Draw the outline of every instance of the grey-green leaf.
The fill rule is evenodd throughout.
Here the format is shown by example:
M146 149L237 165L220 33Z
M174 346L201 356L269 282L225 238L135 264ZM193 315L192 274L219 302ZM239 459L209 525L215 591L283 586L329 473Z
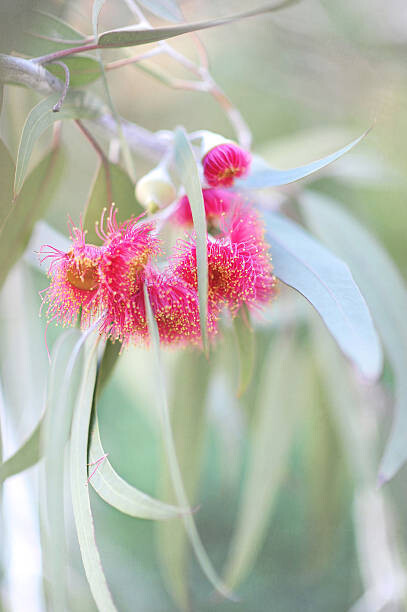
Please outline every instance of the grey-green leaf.
M89 341L78 398L75 406L71 437L70 458L71 487L73 511L83 564L90 588L98 609L102 612L117 612L105 578L98 549L96 544L93 520L87 483L88 476L87 461L89 427L96 379L97 357L97 342L94 338Z
M0 465L0 484L8 478L29 468L36 464L41 459L41 451L40 444L43 421L43 414L39 421L31 433L17 451Z
M304 295L319 313L330 331L343 351L368 379L375 380L380 375L382 367L382 355L381 346L367 305L353 278L348 266L340 259L314 239L301 227L280 214L267 212L265 216L268 236L271 246L275 273L278 278Z
M81 91L68 92L63 104L62 109L58 112L53 112L53 108L60 98L59 94L54 94L43 100L32 109L29 114L24 125L20 140L17 158L15 179L14 182L14 194L18 195L23 184L34 145L43 132L56 121L66 119L87 118L91 118L95 117L100 109L89 107L86 103L86 93Z
M206 217L201 185L196 161L190 144L184 129L179 127L175 130L174 153L175 162L180 179L184 187L190 203L196 237L197 276L201 331L204 349L206 352L208 343L207 334L207 326L208 274L207 251L207 238Z
M77 56L67 57L63 59L63 63L67 66L70 74L70 88L80 87L95 81L100 78L101 74L99 62L90 56L83 55ZM57 76L61 81L65 81L65 72L62 66L58 64L47 64L47 70Z
M161 361L159 334L157 324L153 314L146 285L144 288L144 295L148 327L153 351L156 374L157 401L161 422L163 435L172 482L179 506L187 508L189 504L178 461L175 446L167 400L163 367ZM198 533L192 513L185 513L182 517L195 554L203 572L217 591L225 597L231 598L231 592L218 576L209 558Z
M137 518L156 520L165 520L179 516L183 511L175 506L160 501L144 493L121 478L115 471L109 461L101 443L97 415L95 418L90 439L89 461L91 474L90 481L93 487L102 499L121 512ZM185 512L190 510L185 508Z
M344 147L333 153L323 158L305 165L285 170L281 170L270 167L263 159L257 156L253 159L252 168L247 178L236 181L236 186L241 188L250 189L258 189L277 186L284 185L297 181L308 176L330 164L352 149L355 146L365 137L369 130Z
M15 169L13 160L5 144L0 139L0 236L7 217L12 209L13 201L13 178Z
M178 36L183 34L206 29L223 25L261 14L277 11L296 3L299 0L285 0L275 3L270 3L256 9L234 15L228 17L191 23L186 23L174 26L144 29L139 29L132 27L113 30L105 32L99 35L98 43L102 47L123 47L134 46L158 41Z
M4 281L9 271L23 253L30 239L36 221L41 218L50 203L62 173L64 159L61 149L56 148L46 155L30 174L8 215L1 234L0 247L0 287Z
M395 375L395 415L389 440L380 467L380 476L383 481L391 479L407 459L406 437L407 433L407 322L405 314L407 310L407 288L399 271L383 247L363 226L332 199L314 192L308 192L301 200L301 204L306 214L306 218L312 229L352 266L352 270L366 297Z
M246 306L243 306L241 310L233 320L233 324L235 333L239 363L239 381L237 393L238 397L242 396L250 385L253 376L255 361L255 335L250 322L250 314Z
M307 396L303 389L306 376L304 366L304 358L292 337L283 334L273 342L265 360L259 382L259 404L250 408L256 410L250 436L250 451L246 476L243 485L236 526L224 574L224 578L229 587L234 588L247 574L256 557L265 533L276 496L284 474L297 421L296 416L300 413L299 402L306 402ZM296 385L291 383L294 374Z
M84 43L86 37L81 33L62 20L55 16L38 10L34 10L27 13L24 18L25 22L23 26L24 30L24 35L18 38L17 50L18 52L32 57L47 54Z

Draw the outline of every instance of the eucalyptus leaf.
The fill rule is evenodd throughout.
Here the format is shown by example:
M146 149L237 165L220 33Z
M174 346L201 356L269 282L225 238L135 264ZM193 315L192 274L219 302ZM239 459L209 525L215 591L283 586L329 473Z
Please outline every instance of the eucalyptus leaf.
M144 287L144 295L148 326L154 358L154 362L156 373L157 404L160 416L165 447L172 481L178 504L181 507L190 508L180 468L177 457L166 394L166 390L163 367L161 360L159 334L157 325L152 310L146 285ZM182 516L186 530L197 559L202 570L210 582L219 593L228 598L232 597L231 592L221 580L214 569L200 538L192 514L188 512Z
M140 215L144 211L137 201L135 197L134 185L127 173L118 164L108 163L108 165L100 164L97 170L91 189L84 216L84 227L88 232L87 237L90 242L96 244L100 243L100 239L95 230L95 224L99 224L104 209L109 209L112 203L116 204L119 218L123 221L132 217Z
M230 23L254 16L276 11L297 3L298 0L285 0L275 3L270 3L256 9L223 18L165 27L140 29L133 26L109 31L99 34L98 43L100 47L123 47L134 46L163 40L178 36L183 34L206 29Z
M361 224L332 199L315 192L309 192L300 199L308 223L315 232L352 266L352 270L366 297L395 375L395 414L391 432L380 467L380 479L386 481L393 477L407 459L406 437L407 433L407 323L405 315L407 311L407 288L399 271L383 247Z
M250 314L246 306L244 305L238 315L233 319L233 323L238 351L239 367L239 383L237 393L238 397L242 396L245 392L250 384L253 376L255 363L255 335L250 322Z
M321 169L330 164L352 149L365 137L369 131L368 129L365 133L344 147L333 153L323 158L305 165L285 170L281 170L270 167L263 159L258 156L255 157L252 164L252 168L247 178L236 180L236 188L253 189L258 189L277 186L284 185L297 181Z
M157 16L167 20L177 22L182 19L182 14L179 8L176 0L139 0L141 5L143 6L152 13Z
M206 400L210 369L208 361L201 351L184 349L178 353L171 379L172 380L169 409L171 414L171 423L178 462L180 467L187 496L190 502L196 503L196 499L202 466L204 446L206 435ZM162 573L168 589L178 607L183 610L190 608L187 578L190 560L187 534L181 520L156 523L157 543ZM167 459L164 454L161 462L160 489L160 496L173 502L177 503Z
M63 58L63 62L68 68L70 76L70 88L80 87L86 85L99 79L101 75L100 68L98 61L89 56L83 55ZM49 63L47 66L47 70L64 82L65 80L65 72L62 66L58 64Z
M224 573L224 580L232 589L245 578L251 567L262 543L276 496L285 472L298 414L301 414L301 403L307 400L307 393L303 393L306 379L305 360L292 336L281 334L271 345L263 366L259 383L258 405L250 407L255 410L250 435L250 447L247 471L243 485L236 524ZM295 372L295 386L291 383Z
M94 527L87 482L88 476L87 461L89 428L96 380L97 360L97 340L90 338L87 347L82 379L78 397L74 411L70 449L70 465L72 504L75 522L83 564L89 585L94 599L98 608L101 612L116 612L116 608L113 602L102 567L100 556L95 539Z
M28 11L24 17L24 21L23 25L24 35L19 37L16 50L23 54L33 57L51 53L60 50L79 45L84 43L86 39L85 35L74 29L68 24L54 15L38 10Z
M135 487L130 485L117 474L110 463L101 443L97 416L95 416L90 438L89 460L90 470L90 483L101 498L119 511L133 517L154 520L165 520L179 516L183 511L188 512L189 508L184 510L160 501L144 493Z
M54 94L43 100L31 110L25 122L21 136L18 151L14 184L14 194L18 195L23 185L29 162L35 143L45 130L57 121L65 119L90 118L94 118L100 110L87 104L87 93L80 91L68 92L63 104L62 109L58 112L53 112L53 108L60 98L60 94Z
M2 140L0 140L0 237L4 225L13 205L13 178L15 170L13 160L6 146Z
M0 465L0 484L10 477L22 472L36 464L41 458L41 451L40 444L44 415L42 415L39 421L31 433L14 454L12 455Z
M208 306L207 302L208 288L207 238L206 217L201 185L197 165L194 154L184 129L179 127L175 130L174 153L175 162L180 179L184 187L189 200L193 219L194 229L196 236L196 247L197 269L198 291L201 331L204 350L207 351L208 344L207 327L207 318Z
M59 338L52 354L46 401L46 411L42 433L42 452L44 456L45 480L46 486L47 546L50 577L49 593L52 609L66 609L67 605L66 596L66 571L67 563L64 502L65 445L69 437L72 418L72 390L77 388L77 381L72 377L80 364L81 350L85 338L78 329L71 329L64 332Z
M58 147L45 156L30 174L21 191L14 203L5 223L1 234L0 247L0 286L2 285L9 271L23 253L30 240L31 234L37 220L42 217L47 208L50 204L62 174L64 159L62 152Z
M311 303L321 316L329 330L342 350L367 379L374 380L379 377L382 367L382 355L381 346L367 305L355 282L347 265L340 259L314 239L298 225L280 214L267 212L264 215L272 253L275 273L278 278L301 293Z

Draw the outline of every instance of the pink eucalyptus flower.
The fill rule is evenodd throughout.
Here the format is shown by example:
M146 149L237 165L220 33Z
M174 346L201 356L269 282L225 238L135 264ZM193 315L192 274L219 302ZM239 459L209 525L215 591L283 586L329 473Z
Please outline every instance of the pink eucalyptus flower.
M267 303L275 294L276 280L272 273L272 267L270 258L268 254L268 247L263 238L263 230L255 210L247 206L239 206L225 223L223 231L217 238L212 240L208 239L207 247L208 259L208 302L212 309L220 308L226 304L234 317L244 303L251 309ZM197 292L196 241L191 237L190 241L180 241L173 263L174 273L190 284Z
M213 148L204 156L202 160L204 176L208 184L213 187L230 187L233 185L235 178L242 177L248 173L251 161L251 154L232 143L224 143Z
M227 213L235 206L240 199L239 195L226 189L218 188L207 188L202 190L206 216L208 224L214 225ZM188 197L185 194L179 201L177 206L172 216L173 222L179 225L192 225L193 221L192 214Z
M48 245L44 245L40 252L45 255L41 261L50 260L50 264L48 273L51 279L50 285L43 293L43 304L48 303L47 316L50 320L54 320L63 325L73 325L80 314L82 328L88 327L91 319L100 311L100 286L99 263L104 249L85 242L85 233L81 225L77 229L70 220L70 235L72 242L72 248L66 253Z
M160 254L160 240L153 234L154 224L139 222L139 218L131 220L119 225L116 220L116 212L111 212L107 224L107 232L100 228L100 234L105 240L105 245L99 267L101 296L106 309L106 315L101 327L101 332L108 335L113 339L127 339L133 330L133 315L130 305L132 299L142 288L144 280L144 271L148 262Z

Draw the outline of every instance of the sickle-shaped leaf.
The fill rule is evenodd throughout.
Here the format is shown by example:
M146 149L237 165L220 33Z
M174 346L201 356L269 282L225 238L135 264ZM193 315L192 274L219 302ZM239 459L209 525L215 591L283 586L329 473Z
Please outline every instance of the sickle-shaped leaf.
M352 277L350 270L344 262L315 240L297 224L277 213L267 212L265 216L268 236L270 241L275 273L278 278L304 295L319 313L342 350L368 379L375 380L380 375L382 366L382 353L380 343L365 301Z
M68 92L63 104L62 109L58 112L53 112L53 108L60 98L60 94L54 94L43 100L32 109L29 114L24 125L20 140L17 158L15 179L14 184L14 192L16 196L19 193L23 184L28 167L29 162L35 143L45 130L58 120L84 118L93 118L99 113L100 108L89 107L86 102L87 94L81 91Z
M190 203L196 237L197 276L201 332L204 350L207 351L208 340L207 333L207 317L208 273L207 250L207 236L206 217L201 185L196 161L190 144L183 128L177 128L175 132L174 152L175 162L180 179L184 187Z
M102 499L121 512L137 518L156 520L164 520L178 517L184 512L190 512L189 508L184 510L160 501L144 493L135 487L130 485L117 474L110 463L104 451L100 438L97 416L96 415L91 433L89 456L90 472L94 472L90 479L90 483Z
M105 577L95 539L94 526L87 484L88 475L87 462L87 454L89 427L95 387L97 362L97 341L93 340L93 345L88 345L85 361L82 380L74 412L71 438L70 459L71 486L73 510L78 538L84 567L91 591L98 608L101 612L116 612L117 610L113 602Z
M285 170L281 170L270 167L263 159L257 156L253 159L251 171L247 178L236 181L236 188L253 189L258 189L289 184L308 176L330 164L349 151L361 141L365 137L369 130L344 147L333 153L323 158L305 165Z
M306 214L306 218L311 228L351 265L356 279L360 285L372 310L372 314L383 341L385 349L395 375L395 414L391 432L380 467L380 477L382 481L390 480L407 460L407 447L406 443L407 429L407 322L405 314L407 310L407 289L400 273L383 247L363 226L332 199L317 193L309 192L301 198L300 202Z
M160 415L163 435L172 482L179 506L187 508L189 504L184 485L176 452L166 394L164 374L161 360L159 334L157 324L153 314L146 285L144 288L144 296L148 327L153 351L157 382L157 403ZM182 517L192 546L202 570L210 582L219 593L228 598L232 598L231 592L221 580L214 569L201 540L191 513L185 513Z
M68 24L57 17L39 10L28 11L27 16L24 16L23 35L18 38L17 48L18 52L32 57L47 54L70 47L79 45L84 43L86 39L85 35L77 31Z
M245 12L234 15L228 17L173 26L145 29L137 28L133 26L129 28L125 28L108 31L101 34L98 39L98 43L100 47L123 47L134 46L158 41L178 36L183 34L227 24L246 18L280 10L298 2L298 0L284 0L281 2L270 4Z

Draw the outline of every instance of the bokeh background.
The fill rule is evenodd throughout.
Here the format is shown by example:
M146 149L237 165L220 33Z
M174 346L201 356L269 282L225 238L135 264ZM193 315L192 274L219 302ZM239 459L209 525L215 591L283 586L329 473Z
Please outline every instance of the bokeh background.
M162 524L126 517L107 505L91 489L96 535L108 581L120 611L164 612L181 609L250 612L398 611L406 609L407 475L405 468L385 487L377 488L377 470L392 417L393 374L386 364L381 384L369 387L351 371L308 306L293 291L281 287L279 299L256 324L256 364L250 388L241 399L236 397L238 358L228 322L208 363L196 352L167 351L165 357L176 438L187 487L198 509L195 518L203 541L217 569L247 550L236 588L238 602L225 601L215 596L191 554L181 526L174 522ZM373 128L356 150L313 179L280 192L265 190L259 196L263 204L273 206L285 195L289 200L308 187L335 198L380 240L406 278L407 248L406 166L407 162L407 82L406 78L407 14L403 0L304 0L289 9L198 34L208 53L212 74L244 116L253 133L253 148L278 168L300 165L340 148L373 124ZM4 456L11 454L36 423L42 410L48 367L38 292L46 286L45 274L23 259L13 268L0 294L1 396ZM149 352L138 347L124 352L98 405L101 435L111 463L123 478L146 492L171 500L154 399L154 372ZM44 550L40 549L39 466L4 483L2 535L2 610L47 610L43 587ZM233 131L221 108L207 94L170 89L135 66L128 66L107 75L119 114L153 131L183 125L189 130L207 129L233 137ZM96 154L72 122L63 123L64 171L44 221L66 236L68 213L77 220L86 203L97 164ZM21 87L6 86L0 124L1 134L15 158L25 117L41 96ZM82 567L67 495L67 528L70 552L69 581L70 609L82 612L95 610ZM38 6L91 36L91 3L84 0L37 2ZM186 21L222 16L248 9L244 1L189 0L180 2ZM100 30L130 24L134 20L125 2L108 1L101 12ZM189 37L169 41L178 50L195 59L197 50ZM182 79L185 74L173 61L161 58L153 61ZM47 131L35 148L32 165L40 158L52 138ZM150 168L150 162L139 155L134 157L139 177ZM62 330L50 326L47 339L51 347ZM238 526L246 532L235 548L230 548ZM3 51L18 51L3 31ZM119 51L103 52L106 62L123 55ZM17 5L3 0L1 11L14 11ZM256 452L262 454L255 476L252 469ZM90 87L103 97L100 81ZM104 133L94 131L107 151Z

